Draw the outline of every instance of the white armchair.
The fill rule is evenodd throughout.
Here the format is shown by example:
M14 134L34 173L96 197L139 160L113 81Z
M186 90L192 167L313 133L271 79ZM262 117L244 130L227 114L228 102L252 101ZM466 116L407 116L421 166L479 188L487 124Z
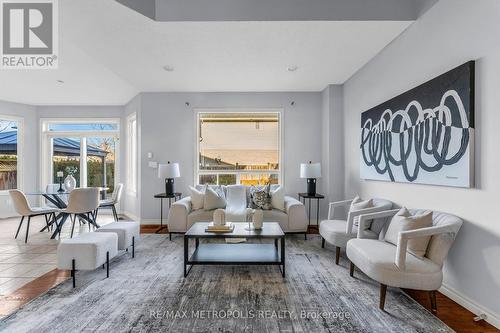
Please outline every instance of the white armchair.
M356 238L358 230L362 229L357 226L360 215L383 211L391 209L393 204L391 201L380 199L373 199L373 207L359 210L348 213L346 220L338 219L334 219L335 213L335 208L351 205L353 199L350 200L347 200L329 203L328 218L329 219L321 221L319 228L319 232L322 238L322 247L324 248L326 242L335 246L336 250L336 256L335 261L338 266L339 262L340 254L341 249L345 249L348 241L351 239ZM377 238L381 228L379 222L374 220L370 220L370 225L366 224L362 231L366 238Z
M433 226L409 231L401 231L399 235L397 246L383 240L385 238L373 239L367 238L363 231L363 226L371 219L385 219L387 223L399 211L397 210L361 215L359 222L360 226L357 239L350 240L347 244L347 256L351 262L350 275L353 276L355 266L369 277L380 283L380 299L379 308L384 310L387 286L409 289L429 291L432 312L437 312L436 297L435 291L441 287L443 275L442 270L443 263L462 224L462 220L454 215L433 211ZM425 255L422 259L407 252L407 244L409 239L431 236ZM418 209L410 209L410 215L422 215L426 210Z

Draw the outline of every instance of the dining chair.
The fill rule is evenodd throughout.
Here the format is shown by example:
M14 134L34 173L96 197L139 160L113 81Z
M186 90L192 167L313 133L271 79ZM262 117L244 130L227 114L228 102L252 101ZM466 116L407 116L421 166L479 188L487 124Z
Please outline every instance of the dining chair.
M115 222L117 222L119 219L117 214L115 205L119 203L120 202L123 190L123 185L124 184L120 183L115 186L114 190L110 199L100 200L99 206L98 209L103 208L111 208L112 210Z
M16 240L24 220L27 216L27 225L26 230L25 243L27 243L28 238L31 219L32 217L44 215L46 224L48 230L49 226L49 220L51 225L56 219L55 213L58 212L58 209L50 207L31 207L24 193L19 190L15 189L13 190L9 190L9 194L12 199L16 212L21 215L21 219L15 236Z
M89 188L76 188L70 192L69 197L68 204L66 208L60 211L64 215L70 217L72 223L71 234L71 238L73 237L75 222L77 217L86 220L89 224L91 223L95 224L96 212L99 205L99 188L95 187Z

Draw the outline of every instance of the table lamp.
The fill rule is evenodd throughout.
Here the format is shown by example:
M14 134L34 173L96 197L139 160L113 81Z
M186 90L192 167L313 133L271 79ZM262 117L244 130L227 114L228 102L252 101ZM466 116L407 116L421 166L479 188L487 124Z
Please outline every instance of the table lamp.
M309 163L301 163L300 168L300 178L306 178L307 180L307 194L313 197L316 193L316 178L322 177L321 176L321 167L320 163L312 163L310 160Z
M159 164L158 169L158 178L164 179L165 181L165 193L168 195L173 195L174 193L174 178L176 178L180 177L179 164L177 163L171 163L168 160L167 164Z

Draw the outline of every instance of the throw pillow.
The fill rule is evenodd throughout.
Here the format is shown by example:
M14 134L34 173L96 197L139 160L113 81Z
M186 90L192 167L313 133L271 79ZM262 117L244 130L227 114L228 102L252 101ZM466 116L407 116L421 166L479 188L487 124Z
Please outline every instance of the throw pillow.
M191 186L189 188L191 192L191 197L192 209L195 210L203 209L204 207L204 201L206 188L201 189L203 190L198 190Z
M267 210L271 210L272 208L270 192L269 186L267 186L262 190L256 190L256 189L251 192L252 204L252 208L257 209Z
M272 208L277 209L283 211L285 211L284 194L283 186L282 188L281 186L272 191L271 192L271 204Z
M432 226L432 213L431 211L424 213L426 214L412 216L407 209L404 207L392 218L385 236L385 241L397 245L398 241L399 233L403 231L415 230L418 229ZM407 247L407 251L419 257L423 257L425 255L431 236L421 237L408 240Z
M356 196L352 202L350 206L350 208L349 212L355 212L364 209L373 207L373 201L372 199L366 200L363 201L359 196ZM356 216L353 221L354 226L358 227L359 225L359 216ZM371 222L367 224L366 224L364 229L366 230L370 228L371 224Z
M225 198L224 193L220 187L213 188L209 187L206 187L204 199L204 209L207 210L211 210L219 208L225 208L226 206L226 202Z

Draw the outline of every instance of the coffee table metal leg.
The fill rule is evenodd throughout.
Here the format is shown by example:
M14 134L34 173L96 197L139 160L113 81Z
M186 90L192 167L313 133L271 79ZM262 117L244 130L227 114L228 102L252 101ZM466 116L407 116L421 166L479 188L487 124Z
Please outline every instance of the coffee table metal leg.
M282 276L285 277L285 237L282 237L281 240L281 256L282 272Z
M188 252L188 237L185 236L184 239L184 277L187 277L188 272L187 270Z

